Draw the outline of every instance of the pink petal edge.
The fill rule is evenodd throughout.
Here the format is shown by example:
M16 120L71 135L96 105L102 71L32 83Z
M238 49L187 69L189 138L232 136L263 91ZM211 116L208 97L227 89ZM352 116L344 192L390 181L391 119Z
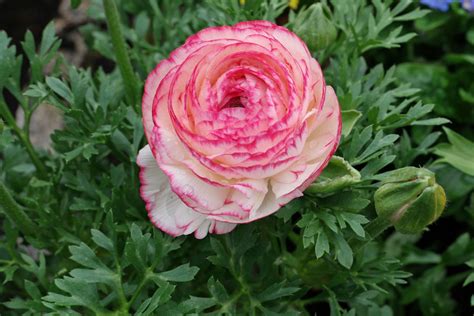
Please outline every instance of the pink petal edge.
M139 175L141 184L140 190L140 194L145 203L149 218L152 223L161 230L172 236L188 235L194 232L196 238L201 239L205 237L208 232L216 234L222 234L230 232L235 228L236 224L231 224L208 218L200 213L196 212L184 204L175 193L171 191L168 179L158 166L153 155L149 145L147 145L138 152L137 163L140 167L140 171ZM169 208L170 204L176 207L173 209Z

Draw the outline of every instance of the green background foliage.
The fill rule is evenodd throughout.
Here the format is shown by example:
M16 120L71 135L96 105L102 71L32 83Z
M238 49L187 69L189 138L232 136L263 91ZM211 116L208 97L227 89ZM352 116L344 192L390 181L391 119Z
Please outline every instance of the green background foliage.
M66 63L58 52L62 42L55 34L53 24L47 24L39 41L28 31L19 47L14 46L6 33L0 30L0 101L2 116L0 139L0 177L5 193L15 198L14 205L2 203L0 243L0 313L5 314L100 314L172 315L191 314L228 315L379 315L469 315L474 304L474 241L470 233L474 226L474 131L474 17L458 7L448 13L428 12L415 1L345 0L321 1L331 32L331 40L313 53L323 67L327 83L335 88L342 109L343 134L337 156L305 196L287 204L276 215L239 227L230 234L197 240L192 237L173 238L152 227L140 198L136 154L145 143L138 98L133 94L142 89L147 74L188 36L205 27L261 18L290 27L311 21L298 20L313 1L300 1L300 11L289 10L285 0L247 0L244 5L232 0L117 1L118 13L115 22L120 26L132 69L125 70L110 33L111 18L102 5L110 1L91 0L88 9L89 22L80 29L89 49L120 66L107 71L101 68L77 68ZM376 217L373 196L383 172L411 165L430 168L447 192L448 202L443 218L419 235L403 235L390 229L373 240L371 225ZM59 108L64 115L65 127L52 135L54 153L31 148L28 125L35 109L44 102ZM6 93L25 111L25 127L20 128L8 116ZM22 222L12 215L16 207L28 216ZM22 78L22 67L29 72Z

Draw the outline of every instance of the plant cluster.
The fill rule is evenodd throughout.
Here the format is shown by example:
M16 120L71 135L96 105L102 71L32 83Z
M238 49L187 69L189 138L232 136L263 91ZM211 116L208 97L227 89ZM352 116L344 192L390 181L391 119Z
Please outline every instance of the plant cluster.
M79 29L89 49L116 63L115 69L77 68L68 64L58 51L62 44L50 22L38 40L28 31L19 47L14 46L6 33L0 30L0 198L1 222L0 247L1 314L104 314L169 315L192 314L227 315L308 315L312 314L351 315L462 315L474 304L474 239L468 232L474 228L474 133L474 81L465 78L474 78L474 17L460 8L448 13L430 12L412 0L391 1L335 0L318 2L319 20L309 19L312 1L300 1L297 10L289 9L286 0L132 1L90 0L87 11L90 21ZM273 21L302 33L313 27L321 31L312 52L322 66L328 84L334 87L342 109L343 131L340 146L327 169L305 193L272 216L250 224L241 225L229 234L196 240L192 237L173 238L155 229L149 221L139 191L137 152L145 144L139 102L144 80L156 64L193 33L205 27L258 19ZM421 234L405 235L390 228L382 233L375 208L374 193L391 176L387 172L409 166L431 169L447 193L448 205L441 219ZM49 152L32 147L29 126L34 110L47 103L63 111L64 128L51 135L53 150ZM18 125L10 108L14 103L24 111L24 126ZM27 78L22 77L23 68L28 68ZM76 8L81 1L71 1Z

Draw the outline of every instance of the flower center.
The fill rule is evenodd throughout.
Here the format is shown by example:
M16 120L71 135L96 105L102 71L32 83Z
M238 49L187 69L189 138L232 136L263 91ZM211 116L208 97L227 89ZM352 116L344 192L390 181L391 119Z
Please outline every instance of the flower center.
M226 102L222 108L222 109L229 108L244 108L244 106L241 97L232 97Z

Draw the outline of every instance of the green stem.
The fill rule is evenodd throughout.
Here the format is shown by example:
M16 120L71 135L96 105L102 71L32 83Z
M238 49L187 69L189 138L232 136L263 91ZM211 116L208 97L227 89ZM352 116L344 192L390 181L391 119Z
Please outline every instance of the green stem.
M150 275L152 275L154 270L155 270L157 263L158 265L158 260L155 260L150 267L146 269L145 274L144 272L143 277L136 289L135 292L130 300L127 304L127 310L133 305L135 301L138 297L141 291L144 286L150 279Z
M116 288L120 305L121 311L126 312L127 312L128 309L128 305L123 287L122 276L122 270L119 258L117 256L115 251L114 253L114 259L116 267L117 276L116 283Z
M148 281L149 280L148 275L148 270L147 270L144 276L139 284L135 290L135 291L131 299L128 301L127 306L127 311L133 305L140 294L143 288Z
M12 129L24 146L29 156L36 168L37 173L39 178L45 179L47 174L45 166L39 158L29 138L28 134L24 131L17 125L16 121L8 107L5 102L2 95L0 98L0 113L3 118L6 122L8 126Z
M30 235L38 232L38 228L36 226L16 202L8 191L3 182L0 182L0 208L7 216L11 221L15 223L22 232L26 235Z
M137 92L137 79L133 71L132 65L128 55L125 41L122 32L119 15L115 0L103 0L103 3L105 11L108 27L115 53L117 64L119 68L125 89L126 95L128 100L133 106L138 113Z

